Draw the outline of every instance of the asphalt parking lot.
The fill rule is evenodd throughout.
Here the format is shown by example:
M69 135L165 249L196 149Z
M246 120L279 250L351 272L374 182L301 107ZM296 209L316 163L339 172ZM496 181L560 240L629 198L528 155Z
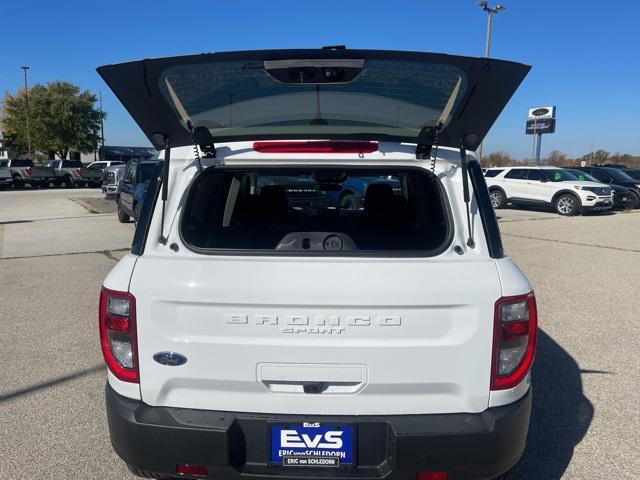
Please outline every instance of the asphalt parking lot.
M62 478L105 479L132 478L110 447L103 404L105 374L98 342L96 313L99 290L103 278L130 245L134 224L120 225L110 205L96 189L0 191L0 365L0 478L58 479ZM640 211L566 218L550 213L519 210L498 211L506 250L518 263L534 285L538 301L541 327L538 354L534 369L534 411L527 447L518 478L547 480L600 478L637 479L640 468L639 364L640 334L638 285L640 277Z

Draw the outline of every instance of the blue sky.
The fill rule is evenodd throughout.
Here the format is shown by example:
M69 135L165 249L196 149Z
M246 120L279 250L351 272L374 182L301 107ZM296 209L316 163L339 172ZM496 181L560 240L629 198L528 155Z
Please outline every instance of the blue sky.
M106 143L114 145L148 145L148 141L95 72L99 65L135 59L212 51L304 47L344 44L349 47L432 51L475 56L483 55L486 17L474 0L396 0L392 1L328 0L317 1L291 0L210 0L170 1L126 0L93 1L3 0L1 10L3 47L0 56L0 93L16 91L23 84L21 65L30 65L30 83L67 79L95 92L101 90L109 117L105 125ZM557 133L543 137L543 155L556 148L574 156L587 153L592 147L640 155L640 27L640 3L636 0L611 0L602 3L589 0L503 0L506 10L495 17L491 56L533 64L533 69L485 140L485 151L506 150L518 158L531 156L531 137L523 134L527 108L552 104L558 105Z

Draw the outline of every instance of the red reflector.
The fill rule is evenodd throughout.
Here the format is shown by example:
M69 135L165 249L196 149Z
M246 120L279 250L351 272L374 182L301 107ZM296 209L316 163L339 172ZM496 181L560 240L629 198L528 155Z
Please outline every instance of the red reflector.
M185 475L204 475L202 476L208 475L208 467L200 465L178 464L177 467L177 473Z
M416 480L448 480L448 473L446 472L419 472L416 476Z
M502 323L502 340L510 340L522 337L528 335L529 331L529 322L528 321L524 322L514 322Z
M254 151L262 153L323 153L327 154L354 153L371 153L378 150L378 142L356 141L317 141L295 142L284 141L282 142L254 142L253 147Z
M129 321L128 317L126 317L115 315L105 314L105 325L107 330L122 332L129 332Z
M79 176L81 176L81 169L79 168L77 169L76 170L76 174Z
M27 176L31 176L32 171L33 170L29 167L24 170L24 171Z

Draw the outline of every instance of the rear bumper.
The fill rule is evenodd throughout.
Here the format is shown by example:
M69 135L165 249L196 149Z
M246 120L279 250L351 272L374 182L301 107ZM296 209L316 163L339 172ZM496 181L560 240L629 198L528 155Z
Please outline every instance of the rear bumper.
M414 480L418 471L448 471L450 480L489 479L504 473L518 461L525 447L531 408L531 393L511 405L489 409L479 414L461 414L321 417L313 416L259 414L152 407L140 401L122 397L107 384L106 397L108 422L113 448L123 460L134 467L163 474L175 474L177 464L207 465L210 479L264 479L268 477L283 479L329 477L404 480ZM316 421L354 425L356 466L332 468L290 467L269 464L269 424Z

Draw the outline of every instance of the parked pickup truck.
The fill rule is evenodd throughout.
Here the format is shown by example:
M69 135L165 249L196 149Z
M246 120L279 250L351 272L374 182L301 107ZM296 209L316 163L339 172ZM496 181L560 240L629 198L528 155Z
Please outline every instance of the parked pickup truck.
M107 199L116 199L118 194L118 189L119 183L123 176L127 165L123 163L114 166L106 167L103 174L102 187L102 191Z
M13 177L12 177L10 169L5 167L0 167L0 189L4 189L12 185L13 181Z
M83 169L82 164L79 160L49 160L44 163L44 167L50 168L53 170L54 178L54 183L57 187L64 185L68 188L72 188L84 184L81 174Z
M93 187L98 187L102 185L105 168L112 166L125 165L125 162L119 161L97 161L90 164L85 168L83 167L81 171L81 179L86 186Z
M35 166L32 160L26 159L9 159L0 162L0 167L4 168L8 168L11 174L14 188L23 188L27 183L33 187L43 187L48 185L55 180L55 172L50 168L46 166Z

